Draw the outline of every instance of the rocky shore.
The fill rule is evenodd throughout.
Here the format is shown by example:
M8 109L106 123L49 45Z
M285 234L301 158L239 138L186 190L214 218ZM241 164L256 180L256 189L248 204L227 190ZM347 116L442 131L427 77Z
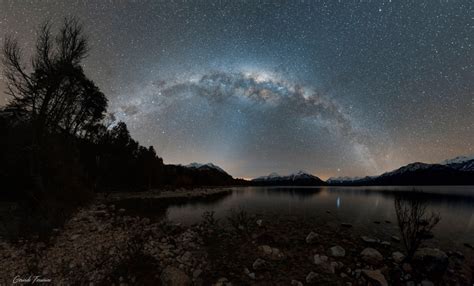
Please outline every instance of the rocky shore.
M95 202L80 210L59 229L55 229L49 239L40 241L34 238L0 242L0 285L10 285L16 279L26 279L32 275L51 280L51 284L120 285L329 285L404 285L410 286L449 285L472 285L473 250L467 247L464 251L423 247L418 250L412 260L406 261L403 247L398 236L394 236L387 240L356 234L350 224L327 225L323 222L287 217L250 215L242 211L232 211L228 218L219 220L210 213L204 213L201 223L184 227L161 218L136 215L120 205L122 199L141 199L135 194L128 197L122 194L118 197L98 197ZM151 194L142 200L179 197L210 196L226 191L216 189L194 192L184 190L174 193Z

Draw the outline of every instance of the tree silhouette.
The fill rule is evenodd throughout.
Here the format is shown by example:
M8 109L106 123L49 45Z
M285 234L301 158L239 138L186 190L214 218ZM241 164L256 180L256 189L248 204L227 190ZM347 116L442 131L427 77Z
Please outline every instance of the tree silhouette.
M89 136L91 132L95 130L94 126L98 124L104 117L107 105L107 99L94 83L86 77L80 63L86 57L88 50L88 42L83 32L82 26L74 19L65 19L63 25L57 34L53 36L50 23L44 24L39 32L34 53L31 59L31 69L25 67L21 50L17 40L11 37L6 37L3 48L3 58L4 72L7 84L7 93L12 97L8 107L22 114L26 114L27 119L33 123L35 133L39 139L47 132L62 132L82 137Z

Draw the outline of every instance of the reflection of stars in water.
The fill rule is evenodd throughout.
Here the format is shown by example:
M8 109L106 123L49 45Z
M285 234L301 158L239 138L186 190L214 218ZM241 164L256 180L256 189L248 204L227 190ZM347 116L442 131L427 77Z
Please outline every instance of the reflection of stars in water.
M337 197L336 202L336 207L339 208L340 208L341 204L341 200L340 197Z

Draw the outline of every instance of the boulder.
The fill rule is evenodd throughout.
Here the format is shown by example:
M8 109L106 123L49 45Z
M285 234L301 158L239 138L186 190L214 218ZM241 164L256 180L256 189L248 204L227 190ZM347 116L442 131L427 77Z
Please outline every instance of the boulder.
M383 275L380 270L362 270L362 275L369 280L371 284L369 285L378 286L388 286L388 283Z
M428 274L435 275L435 276L440 275L446 271L448 264L448 256L442 251L438 249L428 248L419 248L414 255L412 261L413 265L420 269Z
M337 245L335 246L334 246L329 249L330 253L331 256L336 257L344 257L345 255L345 250L341 246Z
M162 272L160 277L162 285L167 286L186 286L191 285L191 281L189 277L181 270L175 267L169 266L168 266Z
M310 232L307 236L305 240L306 240L306 243L310 244L315 242L316 240L319 236L319 235L314 232Z
M383 261L383 257L381 253L375 249L371 248L365 248L361 253L361 257L363 261L371 265L378 265L382 263Z

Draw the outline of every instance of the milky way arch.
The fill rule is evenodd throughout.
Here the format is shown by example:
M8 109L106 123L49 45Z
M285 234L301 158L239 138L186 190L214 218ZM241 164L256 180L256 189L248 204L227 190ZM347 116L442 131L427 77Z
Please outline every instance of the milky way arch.
M366 132L355 127L354 121L334 99L314 88L291 83L272 73L260 72L231 72L213 71L204 74L185 76L172 80L160 80L140 89L139 96L123 97L113 104L116 118L133 124L133 130L141 130L145 125L148 131L144 134L138 131L138 136L146 138L147 142L155 143L165 158L175 153L198 158L200 154L207 154L209 161L231 156L236 159L250 155L254 156L260 164L279 160L283 165L294 158L306 169L323 164L320 154L328 152L329 146L339 145L333 155L350 160L355 160L362 164L366 170L373 172L377 167L367 145L373 139ZM161 138L158 142L151 140L153 134ZM342 158L331 157L335 162ZM313 155L302 155L308 152Z

